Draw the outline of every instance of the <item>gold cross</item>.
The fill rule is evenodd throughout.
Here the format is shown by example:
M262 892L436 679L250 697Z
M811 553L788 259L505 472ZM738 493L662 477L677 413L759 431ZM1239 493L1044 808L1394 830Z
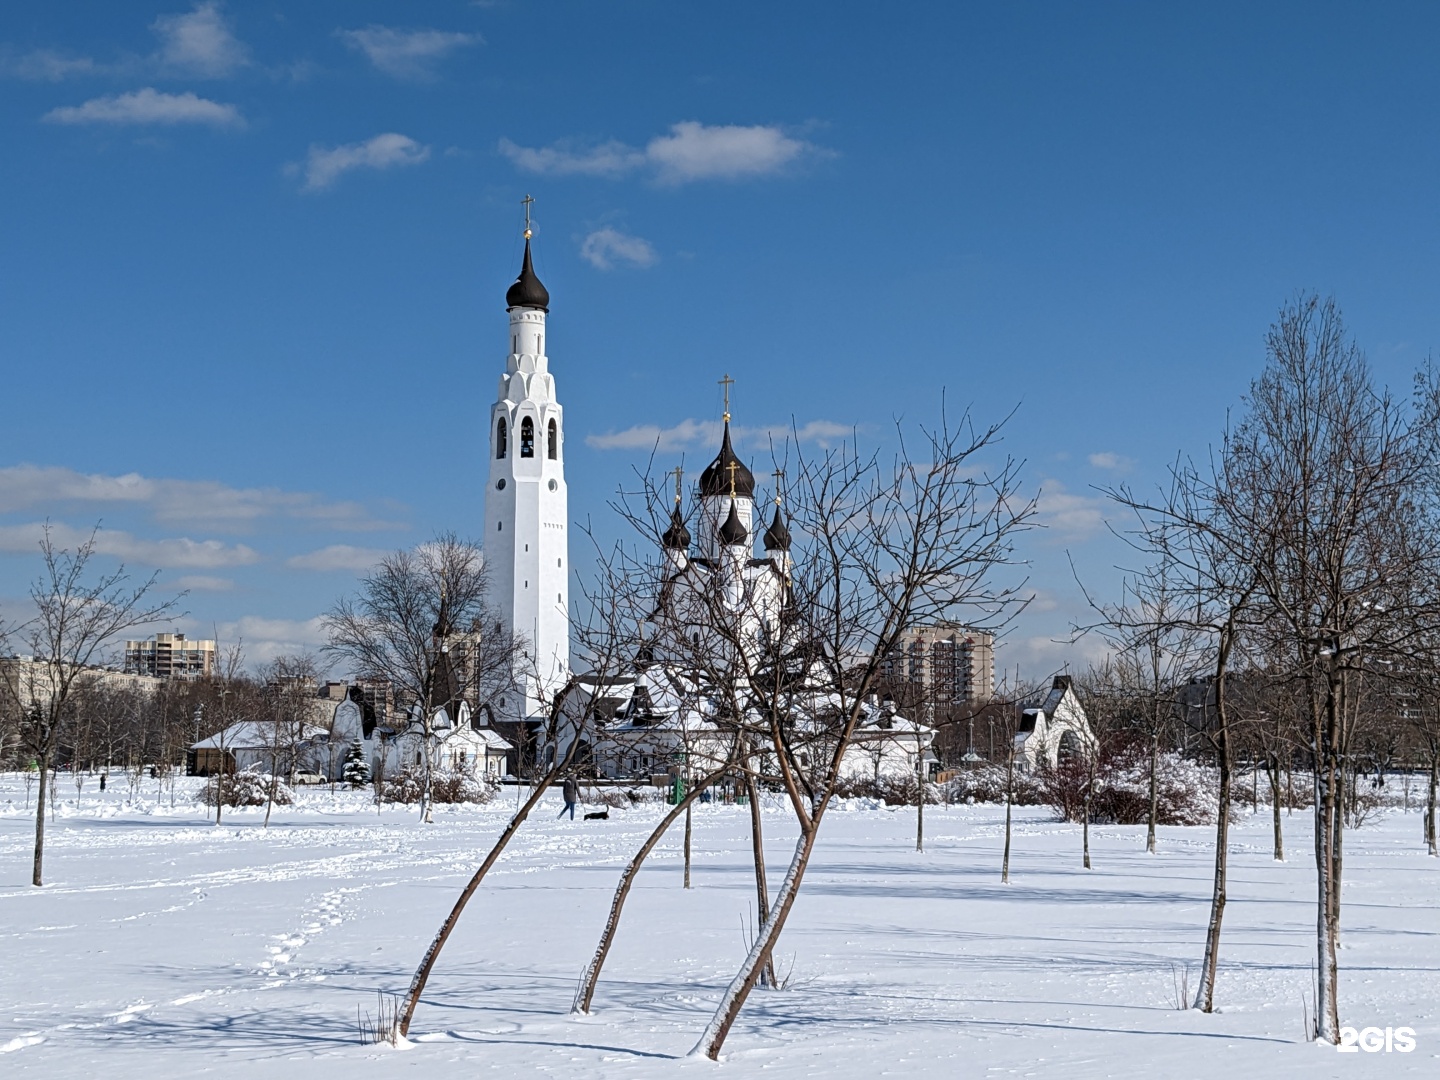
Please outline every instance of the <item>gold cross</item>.
M734 380L727 374L718 382L724 389L724 422L728 424L731 418L730 411L730 387L734 385Z
M675 476L675 502L677 507L682 503L682 483L683 469L678 466L670 472Z
M775 470L772 474L776 480L775 503L778 507L781 503L781 483L785 476L785 470Z
M730 473L730 494L733 501L736 495L736 480L735 482L736 470L740 467L738 461L732 460L727 467Z
M536 201L528 193L521 201L524 208L525 223L524 238L528 240L532 238L532 232L530 211L531 205Z

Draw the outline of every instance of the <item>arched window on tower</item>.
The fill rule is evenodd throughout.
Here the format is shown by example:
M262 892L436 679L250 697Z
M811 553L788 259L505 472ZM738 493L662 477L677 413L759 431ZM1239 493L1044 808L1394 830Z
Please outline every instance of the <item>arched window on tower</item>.
M520 457L525 458L530 458L534 456L534 424L532 418L524 417L521 422L520 433Z
M549 459L554 460L558 458L558 426L555 420L551 419L548 423L547 446L547 454Z
M502 417L498 422L496 434L496 459L505 459L507 452L507 421Z

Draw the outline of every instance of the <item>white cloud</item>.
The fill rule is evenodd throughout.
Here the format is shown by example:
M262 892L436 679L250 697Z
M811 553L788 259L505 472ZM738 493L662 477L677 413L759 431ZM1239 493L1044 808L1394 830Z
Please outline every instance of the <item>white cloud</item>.
M159 16L151 27L161 39L162 44L158 59L165 68L188 74L207 77L222 77L249 63L248 48L235 37L221 11L222 5L216 0L205 0L188 13Z
M217 634L222 649L238 642L243 648L246 668L254 670L281 656L316 652L325 644L326 638L322 616L303 620L277 619L250 615L228 622L222 622L212 631L210 627L201 628L204 635Z
M189 525L233 531L246 530L262 519L279 516L338 529L359 530L395 528L395 523L376 520L359 503L327 500L315 494L268 488L234 488L218 482L146 477L136 473L120 475L86 474L60 466L19 465L0 468L0 513L67 504L90 504L131 506L147 510L155 520L172 525Z
M499 145L500 152L525 171L549 175L569 175L573 174L617 177L644 165L646 159L644 153L617 141L612 141L587 149L575 149L569 141L562 141L550 147L530 148L520 146L507 138L501 138Z
M688 418L665 429L657 425L638 425L616 432L586 436L585 443L592 448L602 450L648 449L655 448L668 452L694 447L719 449L723 426L720 421L702 421ZM813 420L794 428L788 425L779 425L748 427L731 425L732 443L761 449L793 438L826 446L853 433L853 427L826 420Z
M1109 451L1092 453L1087 457L1090 465L1097 468L1113 471L1128 471L1134 464L1133 459Z
M599 270L611 270L617 261L641 268L648 267L658 261L658 256L651 244L645 239L627 234L608 226L591 232L581 244L580 255Z
M58 107L45 114L42 119L50 122L70 124L104 123L111 124L207 124L219 127L244 127L244 120L236 106L201 98L189 91L179 94L162 93L150 87L122 94L95 98L76 106Z
M659 178L662 182L677 183L708 178L737 179L743 177L775 173L795 161L810 148L810 144L784 135L777 127L725 125L709 126L693 121L673 124L670 135L654 138L646 148L646 158L659 167Z
M382 550L344 545L331 545L324 548L288 559L285 564L292 569L318 571L367 571L374 567L388 553Z
M1084 540L1100 531L1104 526L1103 500L1097 498L1068 493L1060 481L1049 479L1042 482L1040 494L1037 499L1037 521L1050 531L1050 538L1059 542Z
M234 582L230 579L216 576L204 575L186 575L177 579L173 584L178 588L194 592L219 592L228 591L234 588Z
M614 140L586 149L567 141L540 148L523 147L506 138L499 142L499 151L523 171L554 175L578 174L614 177L647 168L659 183L676 184L706 179L734 180L779 173L804 157L826 153L812 143L786 135L778 126L706 125L694 120L673 124L668 134L654 137L642 151Z
M1103 660L1110 650L1102 639L1093 636L1071 641L1064 629L1057 629L1056 636L1032 635L1014 635L1005 637L998 645L995 661L998 679L1005 671L1013 684L1015 667L1019 665L1022 682L1047 687L1053 675L1068 671L1073 674L1083 672L1086 668Z
M374 66L386 74L399 79L426 80L435 77L434 66L446 56L459 49L483 42L479 34L440 31L431 29L401 30L372 24L364 29L337 31L339 37L353 49L364 53Z
M184 569L215 569L249 565L259 561L259 553L245 545L227 545L217 540L198 541L185 537L154 540L137 537L125 531L102 529L96 534L96 553L149 567ZM34 522L20 525L0 526L0 552L35 554L45 523ZM72 550L89 538L91 532L60 523L50 523L51 539L57 547Z
M361 143L347 144L331 148L315 145L311 145L303 170L306 179L303 190L312 192L327 189L345 172L361 168L382 170L393 167L414 165L424 162L430 155L430 148L406 136L395 133L384 133ZM301 171L302 166L295 164L289 168L293 172Z
M80 77L99 73L103 70L92 58L80 56L70 56L53 49L37 49L25 54L16 56L8 53L0 56L0 74L25 80L58 82L70 77Z

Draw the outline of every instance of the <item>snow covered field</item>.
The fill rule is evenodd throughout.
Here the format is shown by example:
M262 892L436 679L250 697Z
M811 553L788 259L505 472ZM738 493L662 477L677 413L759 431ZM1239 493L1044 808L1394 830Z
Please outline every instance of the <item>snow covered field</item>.
M785 938L779 968L793 972L790 989L754 993L718 1064L686 1057L743 954L743 922L754 917L747 814L740 806L696 809L694 890L681 890L678 828L640 876L589 1018L568 1015L576 981L599 933L619 871L660 810L613 811L609 822L555 821L558 800L542 805L470 906L437 969L404 1050L358 1044L356 1009L375 1011L377 990L401 991L457 891L513 807L513 792L489 807L446 811L426 829L404 808L377 813L363 795L305 790L262 831L260 811L229 812L220 829L182 791L175 810L147 779L142 803L127 806L123 779L100 797L92 780L80 800L62 777L60 818L48 831L45 889L28 887L33 824L19 776L0 776L0 1077L48 1076L451 1077L486 1075L586 1077L733 1076L1343 1077L1440 1076L1440 861L1423 856L1418 814L1391 813L1347 836L1341 999L1344 1024L1415 1028L1415 1052L1345 1054L1302 1042L1301 994L1309 985L1315 924L1307 813L1286 820L1290 863L1272 863L1266 813L1237 826L1217 1015L1174 1009L1175 966L1199 964L1211 873L1211 829L1165 828L1158 856L1143 853L1143 827L1099 827L1092 834L1095 870L1081 870L1078 827L1052 823L1046 810L1019 810L1010 886L998 883L1003 808L979 805L927 811L927 853L913 852L914 812L850 804L833 810ZM780 807L766 815L773 886L788 859L791 831Z

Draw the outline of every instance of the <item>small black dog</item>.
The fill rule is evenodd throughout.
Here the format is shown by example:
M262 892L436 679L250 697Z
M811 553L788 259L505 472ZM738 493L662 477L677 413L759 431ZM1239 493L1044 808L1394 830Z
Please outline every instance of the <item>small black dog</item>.
M584 814L584 820L609 820L608 806L605 810L594 812L588 812Z

